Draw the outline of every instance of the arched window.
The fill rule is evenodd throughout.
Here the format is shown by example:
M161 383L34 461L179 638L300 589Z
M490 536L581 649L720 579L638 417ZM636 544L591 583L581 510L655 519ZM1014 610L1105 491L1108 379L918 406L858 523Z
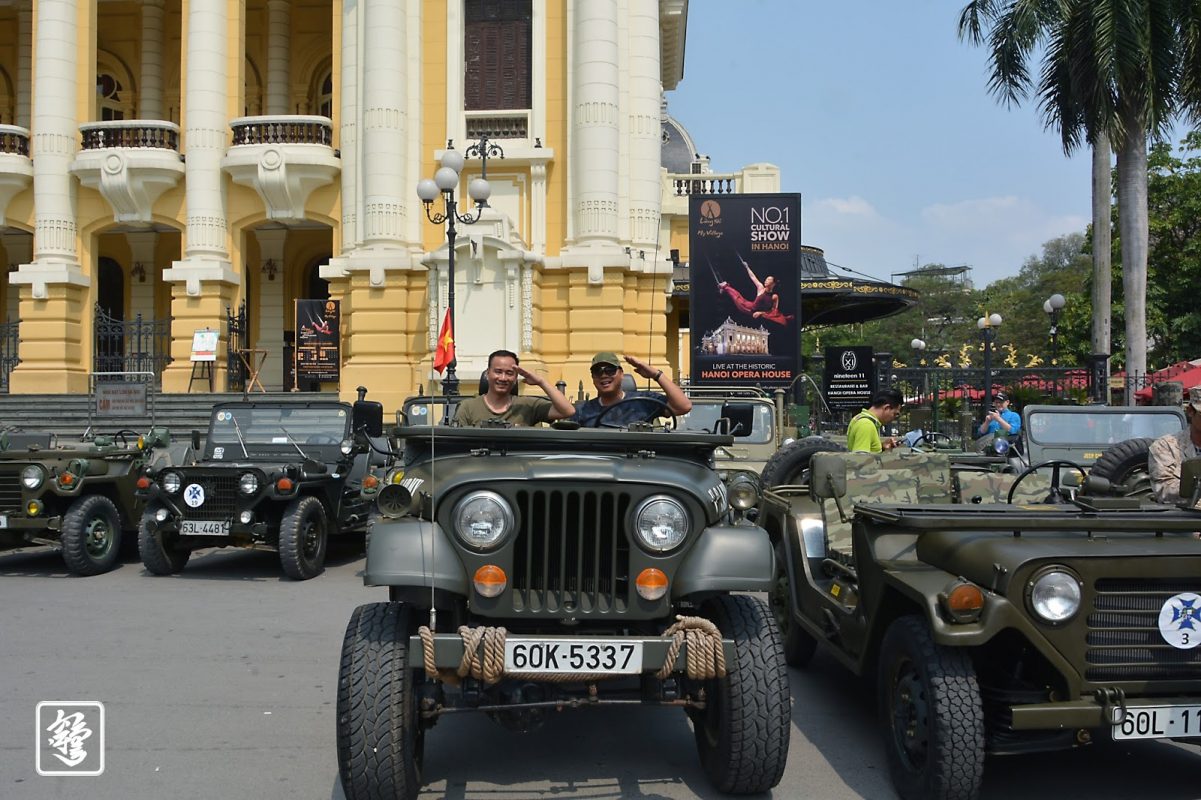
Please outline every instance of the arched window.
M125 118L124 109L128 101L122 96L125 89L115 77L105 71L97 74L97 107L102 121L121 120Z
M316 106L318 115L332 118L333 94L332 71L327 71L321 81Z

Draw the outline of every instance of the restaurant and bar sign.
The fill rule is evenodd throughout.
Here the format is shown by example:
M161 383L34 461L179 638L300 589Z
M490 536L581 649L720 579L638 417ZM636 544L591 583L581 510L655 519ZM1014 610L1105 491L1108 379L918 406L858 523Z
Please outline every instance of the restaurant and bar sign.
M855 346L851 347L825 347L824 384L827 404L833 410L859 410L869 407L871 398L876 388L876 374L872 346Z
M295 304L295 321L296 341L294 350L295 358L295 374L298 379L308 379L323 382L337 382L340 378L340 309L338 300L322 299L296 299Z

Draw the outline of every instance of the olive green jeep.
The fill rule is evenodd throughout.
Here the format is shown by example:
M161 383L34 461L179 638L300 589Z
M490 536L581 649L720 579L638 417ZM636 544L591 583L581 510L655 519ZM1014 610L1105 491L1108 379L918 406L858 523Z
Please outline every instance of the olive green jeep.
M68 570L77 575L95 575L111 570L118 561L124 535L135 535L142 508L135 495L136 481L150 463L169 463L169 434L165 428L154 428L145 436L131 430L73 440L61 440L51 432L6 431L0 434L0 550L34 544L60 546Z
M775 569L768 534L745 517L759 498L754 483L742 477L725 484L711 465L715 449L733 446L734 436L638 426L627 429L566 429L409 425L396 429L403 442L403 470L391 472L376 501L383 518L373 523L364 574L365 585L387 588L389 600L360 606L352 615L343 643L337 706L338 759L343 790L349 799L418 796L425 735L445 713L481 710L511 730L529 731L557 710L635 703L683 709L692 721L701 762L715 788L729 793L758 793L777 785L785 769L790 725L789 688L779 634L766 601L741 592L768 590Z
M1097 476L1056 486L1046 470L1009 474L959 468L947 457L927 453L914 464L870 454L820 453L813 457L808 487L781 486L764 494L757 519L772 539L780 566L771 596L790 666L805 667L820 643L845 668L874 680L891 776L901 798L975 798L980 790L985 757L1078 747L1099 739L1174 738L1201 742L1201 545L1201 512L1110 495L1109 481ZM1186 462L1182 484L1201 494L1201 459Z

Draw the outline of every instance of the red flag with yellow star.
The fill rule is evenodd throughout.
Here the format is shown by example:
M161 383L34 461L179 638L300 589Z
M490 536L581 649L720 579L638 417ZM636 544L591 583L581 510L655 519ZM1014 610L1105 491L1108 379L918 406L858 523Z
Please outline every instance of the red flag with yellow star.
M440 375L450 363L455 360L455 344L449 308L447 309L442 324L433 363L434 368Z

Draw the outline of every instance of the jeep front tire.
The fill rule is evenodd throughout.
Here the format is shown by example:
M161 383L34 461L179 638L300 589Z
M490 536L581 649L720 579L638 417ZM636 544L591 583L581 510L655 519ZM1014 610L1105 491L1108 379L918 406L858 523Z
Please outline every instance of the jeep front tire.
M61 536L63 558L69 570L74 574L87 576L107 572L114 568L119 557L121 533L121 518L116 506L106 496L92 495L75 500L63 518Z
M705 681L707 708L692 715L695 736L701 763L711 784L722 793L749 794L765 792L778 784L784 772L788 752L791 722L789 683L779 634L767 603L748 595L722 595L711 600L702 607L702 615L714 622L724 638L732 638L735 644L735 661L727 665L728 675L724 678Z
M307 496L295 499L286 509L281 520L279 534L279 554L283 570L291 579L304 580L315 577L323 572L328 540L328 523L324 506L316 497Z
M341 654L337 700L337 755L342 788L347 800L376 800L380 798L415 799L420 791L424 732L419 720L414 677L416 671L408 668L408 638L415 628L410 607L401 603L374 603L360 606L354 611L346 630Z
M191 550L179 543L179 535L173 532L165 532L158 530L154 515L156 508L150 507L144 512L139 524L138 537L138 550L142 563L150 573L157 575L169 575L181 572L190 558Z

